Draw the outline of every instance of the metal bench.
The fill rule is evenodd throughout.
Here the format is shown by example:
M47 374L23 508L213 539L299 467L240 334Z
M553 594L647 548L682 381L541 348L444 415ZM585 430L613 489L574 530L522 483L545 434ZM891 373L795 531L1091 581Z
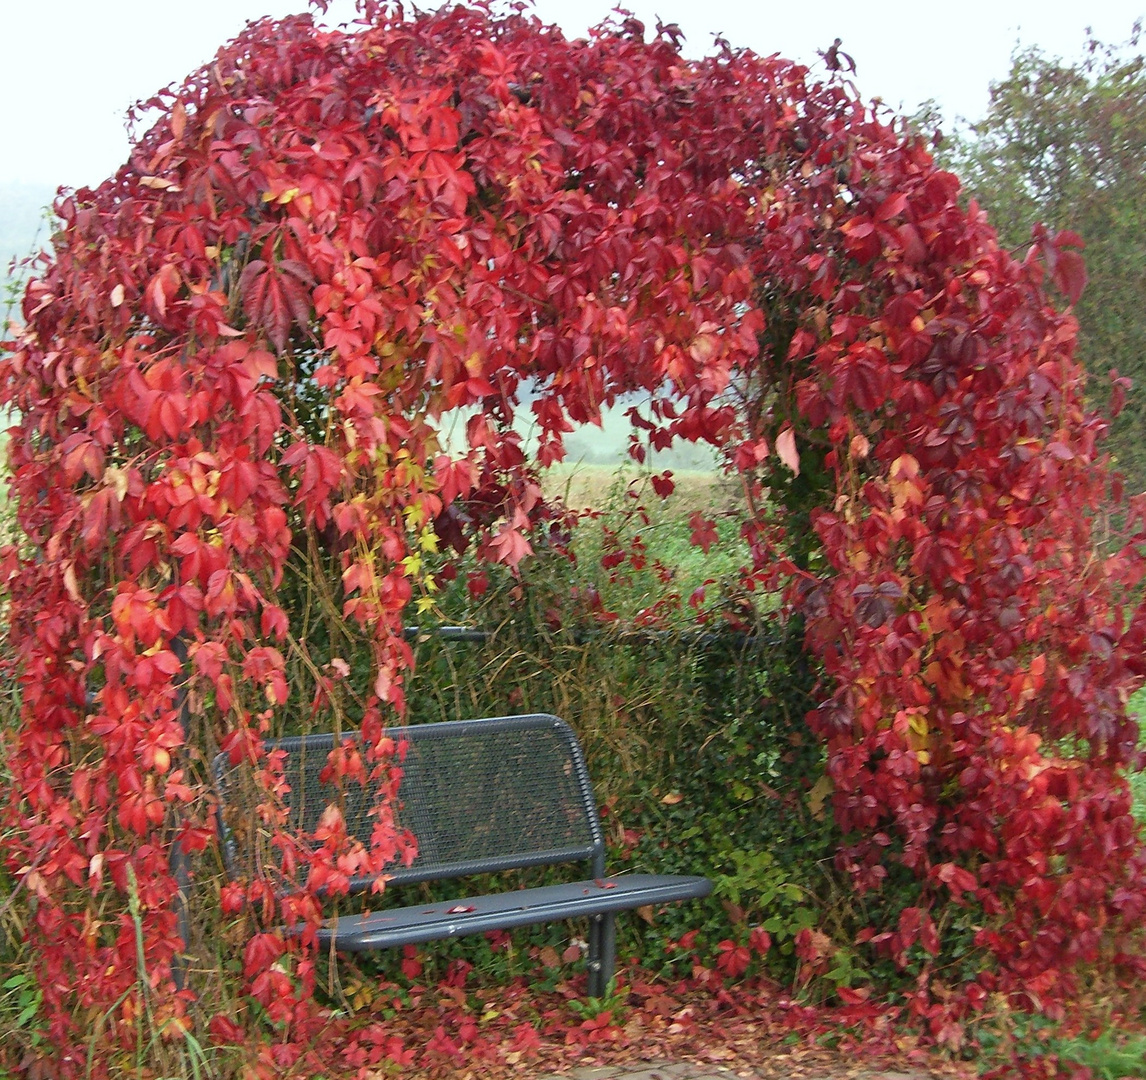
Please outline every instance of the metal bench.
M319 940L342 951L366 951L581 916L589 916L589 994L601 997L615 970L615 912L709 895L712 885L705 877L636 874L606 879L604 839L582 751L571 728L556 716L539 714L423 724L388 731L391 737L408 743L396 814L397 823L418 838L418 854L410 866L388 867L388 887L571 862L589 863L591 877L573 882L420 904L328 920L319 931ZM285 771L292 827L312 831L328 803L338 802L349 831L368 845L373 824L371 792L354 783L340 790L319 780L336 737L326 734L275 740L266 747L287 751ZM251 823L232 796L237 772L221 754L214 764L220 795L219 825L228 868L235 873L242 836ZM351 891L365 890L374 883L369 877L351 879Z

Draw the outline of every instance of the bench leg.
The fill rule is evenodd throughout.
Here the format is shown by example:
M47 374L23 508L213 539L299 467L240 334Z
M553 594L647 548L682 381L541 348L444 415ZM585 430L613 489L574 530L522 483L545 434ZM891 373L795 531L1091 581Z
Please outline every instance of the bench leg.
M171 850L169 866L176 885L176 891L173 901L177 924L177 931L182 941L182 950L172 959L172 976L176 990L184 990L187 974L187 954L191 946L190 919L188 900L191 879L190 868L190 860L178 840L173 840Z
M614 976L616 939L615 930L615 917L612 912L592 917L590 924L589 957L589 996L600 998L604 997L609 983Z

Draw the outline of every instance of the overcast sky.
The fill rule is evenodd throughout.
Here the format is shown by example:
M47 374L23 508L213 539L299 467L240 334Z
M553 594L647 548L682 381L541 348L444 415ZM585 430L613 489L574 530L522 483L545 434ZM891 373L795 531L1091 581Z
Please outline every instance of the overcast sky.
M128 155L122 117L130 104L199 67L249 19L306 9L306 0L205 0L176 4L159 0L0 0L0 70L5 92L0 182L79 185L94 184L113 172ZM858 64L857 84L863 94L911 111L923 100L935 98L947 116L980 117L986 108L990 80L1005 77L1015 43L1036 44L1052 55L1079 58L1089 25L1102 40L1122 42L1146 8L1146 0L1097 0L1083 4L1061 0L915 0L911 3L773 2L766 0L631 0L626 5L651 28L657 17L682 26L689 55L710 52L714 33L763 54L778 53L808 64L838 36ZM613 6L613 0L537 0L537 13L575 36L602 19ZM353 15L353 0L336 0L326 20L340 23Z

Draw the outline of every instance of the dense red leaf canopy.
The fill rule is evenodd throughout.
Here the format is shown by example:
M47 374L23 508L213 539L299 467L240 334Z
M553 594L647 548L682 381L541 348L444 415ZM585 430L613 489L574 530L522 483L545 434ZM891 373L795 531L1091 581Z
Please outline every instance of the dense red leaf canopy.
M1094 544L1110 491L1097 446L1106 422L1086 411L1072 316L1051 306L1044 284L1075 292L1082 282L1071 238L1039 235L1021 261L999 248L990 225L916 139L877 118L835 77L817 83L802 66L726 48L701 61L682 59L671 27L649 40L633 19L574 42L528 17L462 9L405 19L370 6L354 31L319 31L307 16L252 27L182 87L157 98L162 115L114 179L60 198L54 253L30 285L1 369L4 402L19 410L10 448L24 544L6 560L24 717L10 756L8 863L34 904L28 932L42 945L41 982L61 1076L82 1073L93 1015L111 1046L131 1046L140 992L132 904L137 897L145 964L160 987L180 949L168 855L176 842L192 853L215 844L202 753L213 745L258 762L261 734L289 697L282 652L292 632L278 595L293 539L318 532L341 561L344 612L374 644L373 691L360 718L368 757L331 765L348 776L390 768L383 721L403 704L403 620L436 534L512 566L531 552L531 530L545 513L534 469L562 459L564 434L632 390L650 402L634 416L634 453L679 439L712 443L744 477L760 515L745 522L752 582L787 583L828 677L813 727L825 738L836 816L850 839L839 861L862 890L903 866L920 879L919 902L867 936L894 957L939 953L938 907L974 903L989 969L962 987L971 1003L995 988L1053 998L1075 965L1126 952L1144 917L1143 857L1122 772L1137 742L1124 702L1143 675L1143 614L1127 605L1143 574L1140 549ZM245 946L249 992L286 1025L305 1015L309 960L286 973L281 937L267 931ZM354 849L326 816L315 855L283 840L282 863L310 859L313 886L380 869L402 849L383 807L373 850ZM786 478L813 465L824 479L811 508L817 552L788 560ZM525 390L541 439L531 455L512 424ZM225 888L224 909L274 898L264 882ZM203 728L189 744L176 707L183 677ZM463 449L444 450L442 421L469 406ZM274 821L275 761L259 761ZM287 914L315 918L305 893ZM924 974L918 1008L931 1008Z

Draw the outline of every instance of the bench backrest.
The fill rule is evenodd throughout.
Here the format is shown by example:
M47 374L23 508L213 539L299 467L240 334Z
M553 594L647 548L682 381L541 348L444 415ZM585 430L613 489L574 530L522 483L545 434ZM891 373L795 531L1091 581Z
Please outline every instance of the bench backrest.
M410 830L418 840L418 855L410 867L391 866L385 871L396 884L584 860L592 861L595 878L604 875L604 840L586 766L576 736L565 722L547 713L423 724L387 730L392 739L409 743L394 814L399 827ZM375 819L369 813L376 803L375 793L352 780L340 786L320 781L335 740L334 735L322 734L269 741L265 748L286 750L285 774L292 828L312 832L328 804L339 805L349 831L368 846ZM237 803L239 771L221 754L214 763L220 799L219 821L229 870L238 864L244 830L253 826L250 813ZM369 888L371 877L351 879L351 891ZM243 828L236 827L236 814L243 817Z

